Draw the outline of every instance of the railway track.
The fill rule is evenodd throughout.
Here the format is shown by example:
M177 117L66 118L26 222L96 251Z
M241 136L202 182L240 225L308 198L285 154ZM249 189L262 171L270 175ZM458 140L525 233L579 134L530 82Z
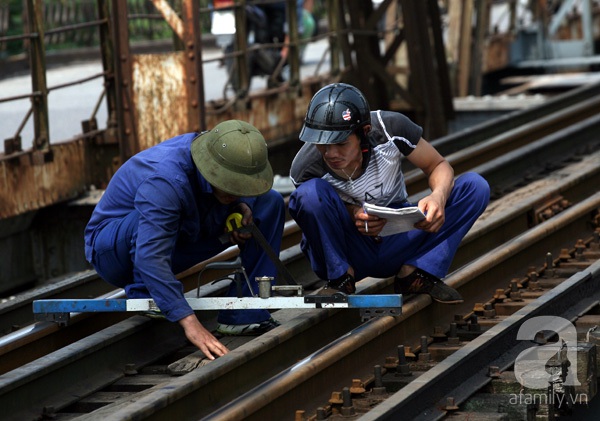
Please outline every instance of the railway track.
M121 320L113 320L107 315L76 315L70 327L59 327L53 322L38 323L3 336L0 348L3 374L0 378L0 400L6 412L17 419L35 419L43 415L56 419L81 418L152 419L198 419L212 414L229 419L281 414L281 418L336 416L335 410L344 408L345 387L351 388L353 379L359 379L357 389L369 387L377 376L373 370L387 360L399 345L398 338L415 351L420 351L421 337L432 334L431 320L436 320L438 332L451 322L448 306L433 305L427 297L409 301L399 318L386 317L365 323L352 311L315 310L309 311L278 311L275 316L283 322L282 326L256 339L224 338L233 352L194 371L203 360L188 347L181 332L172 324L137 316L116 315ZM564 215L581 206L590 207L575 225L592 226L588 216L599 206L587 198L596 193L599 180L598 124L596 116L587 117L581 107L562 129L554 127L549 135L539 137L518 135L531 141L526 145L515 146L493 159L479 161L473 157L477 150L486 150L497 141L475 142L448 157L451 163L468 162L489 180L496 193L496 199L464 240L453 265L452 274L448 279L467 299L464 305L451 310L467 316L476 303L487 303L497 290L508 287L507 275L523 269L508 263L516 260L527 268L551 250L577 240L574 229L557 229L557 245L542 237L538 246L544 248L534 259L528 249L507 257L506 252L521 244L520 238L537 229L544 232ZM286 248L281 256L294 275L308 289L317 282L297 246L299 233L295 224L289 222L286 226ZM358 283L360 293L390 292L392 279L367 279ZM190 290L195 288L199 267L195 267L180 276ZM381 351L389 329L395 342L387 345L386 356L371 350L371 346ZM302 376L308 379L304 390L287 391L288 383L299 383ZM234 405L241 393L259 393L240 407ZM410 191L416 191L416 172L406 175ZM208 295L219 293L221 286L217 284L200 288ZM79 274L79 283L92 283L93 273ZM497 284L483 290L481 284L490 284L490 272L498 276ZM331 356L349 354L349 362L336 363ZM203 322L209 326L213 323L211 312L202 312ZM283 381L286 372L301 376ZM236 252L230 248L222 257L232 257ZM355 352L347 343L361 342ZM579 148L566 147L574 138ZM265 392L265 387L275 387L278 393ZM322 375L317 373L320 362L325 365ZM278 401L271 406L261 404L266 400ZM331 406L327 414L328 400L339 401ZM319 376L334 380L332 386ZM348 366L359 369L348 374ZM588 232L580 238L588 238L594 235ZM492 251L500 254L486 259ZM274 399L279 392L287 397ZM598 104L588 101L593 109ZM57 391L56 384L65 385Z
M583 86L551 99L544 104L521 111L517 111L467 130L432 141L436 148L447 157L454 167L460 166L464 170L472 170L481 171L488 179L492 178L496 198L503 193L503 189L508 191L523 181L519 176L530 180L536 176L532 170L534 160L524 154L522 159L525 170L510 175L513 183L505 181L507 164L497 161L491 162L479 157L479 152L488 157L499 157L509 149L505 146L499 147L505 142L513 147L534 143L549 133L554 133L571 126L577 132L584 134L589 127L580 127L579 123L587 116L593 115L597 108L596 97L600 97L600 83ZM34 299L47 298L80 298L95 297L113 292L111 288L92 271L83 273L56 280L50 285L30 291L26 291L0 305L0 334L5 334L30 324L32 320L30 305ZM406 180L409 191L421 192L425 190L424 179L420 171L407 171ZM292 225L286 228L287 246L294 244L299 236L297 228ZM576 153L572 149L572 139L568 140L569 149L563 158L585 153L587 141L580 145L576 145ZM543 152L545 144L533 146L533 155L541 148ZM541 119L550 123L549 129L537 123ZM555 169L564 158L547 165ZM181 277L198 271L200 265L185 273ZM592 142L588 149L594 149L596 144L593 139L585 139ZM548 169L537 167L538 173ZM530 130L531 124L536 124L535 130ZM223 257L228 258L232 254L226 253ZM405 162L405 167L410 168L410 163ZM418 199L418 193L411 198ZM588 121L587 125L596 123Z
M235 337L229 345L235 351L195 371L189 366L197 363L181 335L177 335L171 324L136 316L79 342L38 361L45 370L16 370L8 374L27 384L21 392L15 389L8 402L24 402L32 393L39 406L48 398L54 405L44 405L46 414L57 419L79 413L86 419L114 418L119 419L197 419L211 416L208 410L222 406L217 419L264 418L265 412L277 419L291 419L293 410L309 412L326 406L332 394L352 385L355 378L365 388L370 386L369 380L376 365L384 365L401 341L418 355L421 336L432 334L431 319L439 326L454 322L458 313L464 321L476 303L486 303L499 288L504 291L521 268L529 270L533 261L528 256L532 249L542 256L538 259L545 265L549 248L562 250L566 239L590 236L591 216L600 206L600 193L579 205L571 207L533 229L503 244L453 273L447 280L467 299L465 305L453 307L453 313L448 313L448 307L432 304L428 297L420 297L405 304L402 318L387 317L363 324L357 316L343 311L280 311L275 314L284 325L254 341ZM365 279L358 284L360 293L384 291L390 287L391 279ZM99 391L82 400L76 398L84 386ZM60 396L50 392L58 377L64 380ZM241 390L248 390L258 394L236 402ZM479 223L478 230L493 225L492 217ZM310 400L306 397L315 390L316 383L323 392ZM289 387L298 385L305 375L304 392ZM109 349L109 355L97 355L104 347ZM276 403L256 408L264 400ZM89 374L82 385L82 372ZM570 268L563 275L578 272ZM232 375L237 387L231 388ZM282 392L286 397L274 399ZM286 380L283 373L293 376ZM593 248L593 239L587 242ZM26 383L28 375L34 378Z
M600 204L600 193L567 211L551 222L553 230L541 225L487 253L447 279L451 285L458 287L467 304L459 307L451 314L444 305L432 304L428 297L421 296L407 300L401 317L376 319L361 325L247 392L206 417L223 420L248 419L292 419L291 409L296 405L299 414L323 417L351 415L374 410L364 419L417 419L421 416L428 418L439 408L447 408L447 398L452 398L453 405L458 405L465 396L465 381L483 382L490 366L510 361L507 354L516 344L516 329L526 320L537 315L559 315L571 317L597 305L600 298L600 245L588 226L590 212L597 211ZM573 231L567 235L591 235L586 243L592 250L587 257L576 260L578 267L569 266L575 259L575 244L567 253L569 257L552 258L550 264L533 270L527 257L549 247L561 249L565 234L563 230ZM424 326L428 326L435 319L434 330L423 337ZM510 269L523 275L516 280L509 275ZM322 391L332 390L331 395L313 393L314 389ZM523 308L522 313L511 320L508 316ZM511 282L521 285L511 292ZM404 362L400 363L399 351L404 355ZM486 295L494 287L495 295ZM583 270L595 262L588 272ZM487 333L489 337L475 341Z

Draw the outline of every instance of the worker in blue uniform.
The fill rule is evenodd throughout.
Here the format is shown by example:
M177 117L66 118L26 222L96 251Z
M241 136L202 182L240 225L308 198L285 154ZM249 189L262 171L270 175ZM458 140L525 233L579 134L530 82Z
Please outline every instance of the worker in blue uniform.
M255 224L275 251L279 253L285 219L285 209L282 196L272 189L273 174L264 137L254 126L240 120L228 120L203 133L182 134L143 151L128 159L113 176L95 209L85 230L85 256L103 279L115 286L124 288L128 298L153 298L166 319L182 326L188 339L211 360L229 351L215 336L202 325L185 299L182 285L175 274L216 255L231 244L222 244L219 238L225 231L226 218L234 211L243 214L242 225ZM263 333L278 325L267 310L223 310L219 312L217 332L227 335L254 335ZM240 247L241 260L255 291L259 291L254 278L265 276L276 277L275 265L248 232L231 232L230 240ZM236 296L236 286L233 281L228 296ZM245 282L242 289L244 297L251 294Z
M459 303L463 301L460 293L443 282L460 242L487 206L489 199L489 185L479 174L465 173L455 179L452 167L422 136L422 129L401 113L386 111L371 111L366 98L355 86L336 82L321 89L311 99L299 138L305 143L293 160L290 176L297 188L290 196L289 211L303 232L302 249L309 259L315 273L327 283L322 292L341 291L354 294L356 280L369 276L383 278L394 276L395 292L405 294L428 294L436 301L444 303ZM413 230L386 236L379 236L387 220L364 212L364 203L395 208L416 205L426 216ZM409 203L401 162L406 159L427 175L431 191L416 204Z

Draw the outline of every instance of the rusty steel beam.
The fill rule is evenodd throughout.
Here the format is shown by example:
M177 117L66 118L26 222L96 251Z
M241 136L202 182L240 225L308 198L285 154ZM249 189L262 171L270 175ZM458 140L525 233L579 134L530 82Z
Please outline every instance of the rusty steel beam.
M107 128L103 135L96 138L97 142L114 144L118 142L117 129L118 131L117 114L117 98L115 74L115 52L114 41L111 37L110 18L109 0L97 0L98 17L105 22L99 26L99 36L102 64L105 72L104 81L104 89L108 114ZM89 124L83 123L84 133L97 128L97 123L93 123Z
M487 34L489 26L491 5L489 0L479 0L475 6L476 22L474 32L474 41L472 47L471 58L472 56L469 82L469 94L477 96L480 96L482 92L482 76L483 66L482 66Z
M115 68L116 79L118 136L120 148L120 159L121 163L125 161L139 150L139 142L135 123L137 119L135 113L132 100L133 96L132 87L132 64L129 43L128 22L127 18L128 14L126 2L115 0L111 0L112 10L111 19L116 61Z
M448 122L444 111L442 90L440 81L443 76L439 75L437 69L434 44L439 40L432 39L430 35L431 22L429 18L428 8L432 6L425 2L415 2L408 0L402 0L402 10L410 70L410 84L412 96L419 102L415 104L417 119L423 127L425 137L431 139L443 136L447 133L447 126Z
M355 64L352 59L352 53L349 41L349 32L345 18L347 5L343 0L338 0L335 9L337 13L332 13L332 20L335 20L335 24L336 30L335 35L335 39L343 60L343 64L340 64L340 75L343 75L343 69L351 69Z
M331 76L337 76L340 72L340 62L339 58L341 47L341 42L339 36L339 31L338 14L332 12L327 14L329 31L330 31L329 39L331 63ZM340 11L340 0L327 0L327 9L333 11Z
M32 73L32 89L35 93L32 100L34 131L34 140L33 144L35 151L32 157L33 164L43 164L47 158L43 156L49 153L49 140L48 93L46 79L43 10L43 0L27 0L27 27L28 31L31 36L29 40L30 48L29 60Z
M188 128L196 132L207 130L205 114L205 102L204 87L202 82L204 78L203 74L199 4L198 0L183 1L183 16L185 53L186 59L185 63L187 95L188 99Z
M469 72L472 58L471 55L472 29L473 8L474 8L473 0L465 0L464 2L460 2L460 19L458 49L457 88L456 94L461 97L468 95L468 90Z
M157 10L161 13L165 20L179 38L183 40L185 37L185 32L184 25L182 21L177 14L171 7L166 0L151 0ZM183 3L189 3L188 1Z
M190 0L182 2L182 17L180 17L165 0L152 0L154 5L184 45L184 78L187 95L188 112L187 121L183 122L184 127L178 131L193 131L198 132L206 129L204 106L204 91L202 81L203 77L201 45L200 8L198 0ZM159 141L164 139L158 138L153 141Z
M393 76L388 73L384 66L383 60L379 51L379 41L377 33L377 20L371 18L380 14L374 12L371 2L363 2L360 7L349 7L350 22L354 33L354 49L356 54L357 62L355 78L358 82L357 87L363 91L373 109L389 109L389 96L381 94L395 91L395 87L398 85ZM369 63L368 67L362 69L359 65L360 62Z
M89 185L93 184L101 188L106 185L111 176L120 165L116 145L102 140L109 138L108 130L90 131L72 141L51 145L54 160L45 164L43 172L30 165L30 152L18 152L0 160L0 183L3 187L0 191L0 220L20 215L78 197L85 193ZM297 138L308 102L317 89L325 84L328 79L315 79L301 83L302 94L291 99L275 91L266 94L250 95L247 99L249 105L242 110L238 110L234 107L218 113L213 112L213 105L209 105L205 116L208 127L212 127L224 119L234 118L250 121L261 130L271 148L294 147L289 141Z
M234 67L231 75L232 79L237 77L240 95L242 97L246 97L248 94L250 86L250 75L248 67L246 64L248 59L248 52L246 19L246 12L245 8L246 4L246 0L240 0L236 5L234 10L236 25L235 44L236 48L241 54L234 57ZM237 104L241 108L243 108L245 104L245 99L241 104Z
M441 15L439 6L436 0L428 0L428 11L431 27L431 32L432 36L437 74L440 84L441 96L440 100L447 120L455 117L451 83L450 82L450 75L446 55L446 50L443 38Z

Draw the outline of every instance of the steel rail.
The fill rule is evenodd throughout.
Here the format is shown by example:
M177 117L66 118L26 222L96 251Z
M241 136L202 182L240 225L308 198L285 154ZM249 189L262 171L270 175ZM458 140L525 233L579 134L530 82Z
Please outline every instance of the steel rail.
M582 156L598 150L600 143L600 118L595 111L592 116L578 121L559 130L552 131L549 135L538 138L534 136L521 138L521 133L516 133L521 129L517 129L502 139L494 138L452 155L446 158L454 169L456 175L468 171L473 171L482 175L489 183L493 193L513 188L527 178L547 172L574 159L578 159ZM422 171L413 170L406 175L407 185L411 188L417 188L418 193L409 197L409 201L415 202L427 193L427 181ZM512 143L519 139L525 141L515 149L502 147L499 151L498 146L504 143ZM489 155L490 149L496 149L497 155ZM484 160L480 159L480 154L488 157ZM524 130L530 135L532 131L528 128ZM556 122L552 119L545 123Z
M31 304L33 300L49 298L83 298L91 296L97 296L108 293L115 288L104 282L97 282L98 276L96 272L91 270L76 274L70 275L54 282L50 285L44 286L19 294L12 299L0 305L0 331L4 334L17 330L23 326L31 324L33 320L31 309Z
M388 350L387 355L392 355L399 343L409 343L415 341L408 332L432 319L439 325L449 324L452 320L444 306L432 304L430 297L420 296L404 307L402 316L394 318L388 317L370 321L340 338L335 344L326 346L216 411L207 415L206 419L232 420L245 419L283 419L291 415L291 408L304 404L307 413L317 412L319 397L313 396L324 390L339 390L340 383L349 382L347 367L354 367L352 378L368 377L368 370L383 361L382 350ZM452 274L445 282L457 288L470 305L480 299L483 291L488 294L496 286L506 287L506 275L519 268L526 268L530 265L531 253L546 252L563 246L566 238L574 239L576 234L588 231L589 215L600 208L600 192L587 200L484 255L463 269ZM371 419L413 419L438 404L439 397L446 397L447 389L440 393L440 372L436 370L429 377L429 388L425 390L420 377L412 388L396 393L405 400L402 406L391 398L389 404L385 403L385 408L393 408L387 412L378 411ZM444 372L444 380L456 388L459 384L470 371L464 368L472 359L468 352L465 357L448 372ZM570 306L583 297L597 297L600 293L597 287L600 280L597 275L595 282L586 286L583 291L576 291L566 305ZM482 365L474 369L486 367L501 354L501 350L491 355L492 359L479 358ZM156 400L160 392L144 397L149 401ZM168 414L157 411L150 420ZM327 402L327 396L320 396L322 406ZM497 343L485 344L486 351ZM531 310L542 307L532 303ZM487 335L479 342L490 339Z
M590 186L600 186L600 150L587 156L580 161L564 167L547 175L542 179L534 181L512 193L506 194L499 200L492 202L464 238L458 253L451 266L451 271L466 264L482 253L494 249L499 242L506 241L517 233L521 233L526 231L542 220L536 221L537 214L549 208L559 199L563 199L570 203L576 203L588 198L595 191L590 191Z
M457 152L445 156L454 169L456 174L460 174L491 161L498 157L507 156L511 153L521 155L521 150L528 145L534 145L543 139L553 144L552 136L565 136L565 134L558 135L565 130L571 130L576 134L589 130L583 125L585 120L592 130L597 130L596 123L597 111L600 107L600 96L588 99L564 109L537 119L533 122L516 127L512 129L506 127L502 133L473 145L462 148ZM411 170L406 175L406 180L416 191L421 192L428 188L427 179L424 173L419 170ZM573 153L573 149L581 149L577 143L563 142L562 145L555 145L563 148L565 152ZM519 168L518 175L522 174L523 169ZM535 160L531 162L538 162L541 160Z
M489 366L496 366L503 369L511 365L520 352L529 347L524 341L517 340L519 328L528 320L536 316L559 316L569 320L573 320L598 303L600 296L600 260L588 269L577 273L559 286L504 320L461 349L419 378L419 382L407 386L365 415L360 420L397 420L401 417L413 420L429 420L438 419L447 413L445 409L447 397L452 397L455 405L462 403L471 395L490 381Z
M596 114L591 117L573 124L539 139L530 140L513 150L505 150L494 157L490 155L488 161L479 161L477 150L487 149L489 145L479 144L447 158L457 175L467 171L473 171L482 175L488 182L492 190L492 198L496 198L520 185L526 183L527 179L540 178L543 174L598 150L600 143L600 116ZM407 186L423 188L418 193L409 197L409 201L416 202L427 193L426 179L417 171L410 171L407 175ZM458 161L463 161L464 165L455 166ZM490 140L495 145L495 139Z
M52 407L59 408L73 401L83 391L90 387L105 385L124 375L128 364L139 366L150 364L158 357L186 344L186 339L179 330L175 329L168 323L158 323L149 328L150 319L140 316L135 316L94 334L84 340L70 345L0 377L0 397L7 419L21 420L38 418Z
M549 168L560 166L573 159L577 159L600 149L600 115L597 114L561 130L544 137L516 150L503 154L497 158L477 166L472 169L485 177L493 188L500 189L507 183L514 186L515 184L523 181L523 176L534 176L542 173ZM502 165L499 161L504 161L508 165ZM507 171L509 162L511 170Z
M6 330L17 322L24 326L0 337L0 375L68 345L82 338L132 316L131 314L103 314L81 313L73 314L68 326L60 327L56 322L33 322L33 315L31 311L32 302L37 299L86 298L90 296L101 298L125 298L123 290L116 290L100 278L95 271L91 270L60 282L23 295L0 306L1 319ZM197 288L198 272L208 264L217 261L229 260L239 255L239 248L232 246L213 258L206 260L179 274L178 278L183 282L187 291ZM289 222L285 224L283 247L291 247L298 242L299 229L295 223ZM228 273L218 270L209 269L204 272L203 285ZM284 251L281 260L293 262L297 257ZM213 294L225 294L227 285L220 285L218 289L211 289Z
M548 99L544 103L521 110L517 110L466 129L431 141L432 145L444 156L448 156L453 153L482 142L494 137L502 135L508 130L512 130L518 127L528 125L548 116L562 111L583 101L597 97L600 93L600 82L584 85Z

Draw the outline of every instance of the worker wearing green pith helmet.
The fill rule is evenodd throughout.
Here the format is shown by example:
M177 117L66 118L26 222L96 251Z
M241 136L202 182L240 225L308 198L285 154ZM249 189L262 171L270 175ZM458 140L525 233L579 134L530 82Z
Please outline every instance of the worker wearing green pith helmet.
M211 359L229 352L215 336L202 325L185 299L182 283L176 279L175 274L216 255L232 244L222 244L219 238L226 230L226 218L234 211L243 215L242 225L255 224L275 251L279 253L285 217L283 197L272 189L273 174L264 137L255 127L243 121L229 120L219 124L209 131L179 135L137 154L125 162L110 181L85 230L85 256L103 279L115 286L124 288L128 298L153 298L166 319L181 324L188 339ZM226 335L259 334L278 326L267 310L222 310L218 316L218 332ZM255 277L276 277L276 267L249 233L232 232L229 240L239 246L241 259L251 283L256 284ZM236 285L232 282L228 295L236 297ZM251 295L248 287L244 282L243 295Z

